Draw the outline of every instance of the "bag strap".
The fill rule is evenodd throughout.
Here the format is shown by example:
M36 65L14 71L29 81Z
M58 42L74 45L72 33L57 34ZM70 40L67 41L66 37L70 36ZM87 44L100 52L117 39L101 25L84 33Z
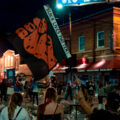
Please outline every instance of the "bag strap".
M58 103L54 112L54 114L55 114L58 107Z
M53 115L52 120L54 120L54 118L56 111L58 107L58 103L57 105Z
M16 120L17 117L22 109L22 107L21 107L18 112L14 120Z

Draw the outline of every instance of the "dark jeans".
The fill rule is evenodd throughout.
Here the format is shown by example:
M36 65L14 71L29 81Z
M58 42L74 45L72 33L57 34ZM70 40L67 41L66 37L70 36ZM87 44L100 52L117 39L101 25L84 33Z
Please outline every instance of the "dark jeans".
M34 102L36 96L37 106L38 104L38 92L33 92L33 105L34 103Z
M103 103L103 98L106 96L98 96L98 100L100 104Z
M67 93L65 96L65 100L67 100L70 95L70 99L73 100L73 98L72 93Z

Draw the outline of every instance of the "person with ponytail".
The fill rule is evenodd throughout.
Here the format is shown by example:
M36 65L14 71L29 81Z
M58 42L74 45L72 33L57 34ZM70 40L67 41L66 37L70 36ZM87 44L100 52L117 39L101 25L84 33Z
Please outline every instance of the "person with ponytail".
M30 120L30 118L27 111L23 108L21 107L23 100L23 98L21 94L19 93L13 93L11 96L7 107L3 108L3 109L0 115L0 120Z
M44 103L38 106L37 115L37 120L64 120L64 109L62 105L61 104L57 104L57 100L56 102L57 96L57 92L55 88L51 87L49 87L48 89L47 87L44 98Z

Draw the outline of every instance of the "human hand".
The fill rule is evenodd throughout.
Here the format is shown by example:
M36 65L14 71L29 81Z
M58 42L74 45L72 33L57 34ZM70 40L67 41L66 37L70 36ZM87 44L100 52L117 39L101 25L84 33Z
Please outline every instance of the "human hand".
M79 78L77 77L75 81L76 85L81 86L81 82Z

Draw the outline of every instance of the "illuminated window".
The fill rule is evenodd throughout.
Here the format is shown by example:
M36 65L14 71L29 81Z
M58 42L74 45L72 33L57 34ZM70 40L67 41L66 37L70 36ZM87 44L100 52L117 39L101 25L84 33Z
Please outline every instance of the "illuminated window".
M5 67L7 67L7 57L5 57Z
M13 67L13 56L11 56L7 55L9 56L5 56L5 67Z
M8 56L7 62L8 62L7 66L10 67L10 65L11 61L10 63L11 59L10 60L11 56Z
M100 31L98 32L97 33L97 48L104 47L104 31Z
M11 64L9 65L13 66L13 56L11 56Z
M85 50L84 39L86 38L83 36L79 36L78 41L78 49L81 50Z

